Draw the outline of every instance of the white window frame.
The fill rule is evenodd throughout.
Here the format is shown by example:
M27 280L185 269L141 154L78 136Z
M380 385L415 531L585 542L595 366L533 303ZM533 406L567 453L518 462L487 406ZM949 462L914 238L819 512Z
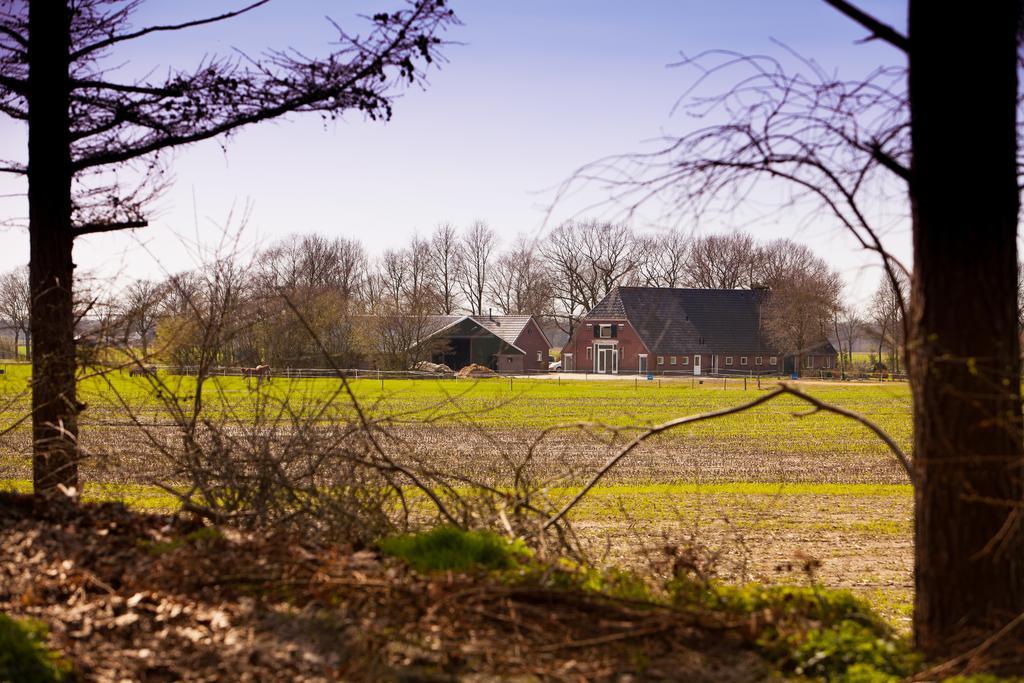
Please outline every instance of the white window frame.
M537 351L537 355L536 355L538 364L543 362L543 352L541 351Z
M814 369L814 359L813 355L807 355L804 360L804 369Z
M770 356L769 359L769 364L772 366L777 366L778 362L777 356Z
M649 369L647 359L648 361L648 354L638 354L638 372L647 372Z
M756 356L755 359L755 365L758 366L762 366L763 364L763 356Z
M682 356L681 359L681 365L685 365L683 366L689 365L689 356Z
M599 327L599 338L604 339L608 339L612 338L611 331L612 326L609 324L601 324Z
M746 356L741 356L740 359L740 365L743 366L747 366L748 364L748 357Z
M587 358L589 361L592 357L592 348L591 346L587 346L586 352Z
M669 364L673 366L677 365L677 357L675 356L670 356L669 362L671 363Z
M573 353L564 353L561 355L562 367L562 371L574 371Z
M734 360L733 356L725 356L725 365L728 366L733 366L733 360Z
M663 366L664 364L664 356L657 356L657 365L659 366Z

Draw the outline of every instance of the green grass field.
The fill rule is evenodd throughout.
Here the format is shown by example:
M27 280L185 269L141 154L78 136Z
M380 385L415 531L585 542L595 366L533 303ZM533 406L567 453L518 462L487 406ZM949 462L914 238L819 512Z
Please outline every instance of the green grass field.
M693 425L654 440L621 464L570 515L600 560L635 565L666 541L696 542L718 551L724 577L785 580L777 568L791 565L793 556L804 554L822 559L821 582L861 591L899 623L905 623L910 590L912 497L910 487L885 446L865 428L828 413L807 414L807 405L789 395L744 413ZM544 430L571 423L599 423L613 430L556 430L538 458L551 465L545 494L553 504L567 499L635 429L683 416L739 405L764 394L775 384L719 380L572 380L502 378L483 380L356 380L348 383L360 406L373 418L388 418L426 460L470 474L501 469L490 438L511 449L521 449ZM194 378L161 376L164 386L158 393L147 379L116 372L100 377L83 378L79 397L89 405L82 418L82 440L110 457L124 454L128 469L146 458L128 424L127 411L152 424L171 423L170 402L189 407L196 388ZM275 379L257 390L240 377L210 379L203 394L206 418L244 421L287 405L308 408L334 402L325 419L351 419L355 408L337 379ZM910 392L905 384L802 382L800 388L820 399L865 415L891 434L906 452L911 448ZM85 473L84 497L90 500L121 500L140 509L161 510L175 504L165 491L108 467L116 476ZM29 490L28 428L26 423L0 440L0 488ZM0 419L5 425L27 414L28 367L9 364L0 379Z

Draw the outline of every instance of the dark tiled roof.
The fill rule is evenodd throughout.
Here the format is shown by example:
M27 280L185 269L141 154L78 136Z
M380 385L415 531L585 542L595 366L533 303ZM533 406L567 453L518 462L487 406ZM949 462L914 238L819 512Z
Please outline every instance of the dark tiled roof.
M652 353L660 355L692 353L702 351L713 353L732 353L771 352L771 347L761 335L759 301L762 293L752 290L736 290L617 287L586 316L595 320L627 319Z

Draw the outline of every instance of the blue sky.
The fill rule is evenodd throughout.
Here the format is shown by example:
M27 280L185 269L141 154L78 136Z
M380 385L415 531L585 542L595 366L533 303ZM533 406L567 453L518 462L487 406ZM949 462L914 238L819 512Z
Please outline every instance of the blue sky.
M642 151L662 132L683 132L694 123L670 112L680 93L693 81L693 72L669 67L679 56L713 48L781 53L773 38L845 76L856 77L880 65L899 63L900 55L881 43L857 44L864 32L819 0L678 0L674 2L553 0L490 1L451 0L464 25L449 32L448 63L431 73L429 89L406 92L397 102L394 119L386 124L369 122L356 115L326 126L317 118L299 117L242 131L225 144L204 143L176 153L171 164L175 184L160 201L150 227L131 236L123 234L90 237L76 246L76 261L83 270L142 277L190 266L196 242L213 241L232 206L252 208L244 242L253 247L293 232L313 231L361 238L371 252L403 245L413 233L426 234L441 220L463 225L481 218L505 235L540 234L545 224L580 215L580 208L604 199L591 187L547 213L555 188L583 164L609 154ZM277 0L259 12L223 25L142 41L123 55L129 71L163 65L189 66L209 53L291 46L314 52L334 37L325 14L351 29L360 26L355 13L398 6L397 2L356 3L321 0ZM806 242L841 269L857 299L873 288L878 276L873 256L860 252L829 218L781 214L748 229L763 237L787 236ZM243 4L190 0L171 3L149 0L135 21L139 25L194 17ZM27 259L27 236L15 228L0 232L0 268L7 269ZM906 2L862 1L861 7L900 28L905 25ZM1 123L0 146L5 156L23 155L24 131L8 123ZM909 258L909 237L903 227L888 236L889 245L901 258ZM23 199L8 198L0 206L8 218L24 215ZM636 217L639 229L656 228L662 217L653 213ZM728 229L722 221L701 230ZM18 189L8 181L0 189L8 193Z

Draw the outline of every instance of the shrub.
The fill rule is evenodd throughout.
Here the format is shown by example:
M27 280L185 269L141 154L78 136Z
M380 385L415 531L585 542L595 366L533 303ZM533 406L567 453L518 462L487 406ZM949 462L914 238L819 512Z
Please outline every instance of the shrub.
M669 586L676 604L696 604L702 607L738 615L750 615L757 618L757 629L754 638L757 649L782 669L813 679L854 683L875 683L900 680L913 672L921 661L905 639L898 636L864 601L847 591L808 587L750 585L733 586L711 581L706 583L680 577Z

